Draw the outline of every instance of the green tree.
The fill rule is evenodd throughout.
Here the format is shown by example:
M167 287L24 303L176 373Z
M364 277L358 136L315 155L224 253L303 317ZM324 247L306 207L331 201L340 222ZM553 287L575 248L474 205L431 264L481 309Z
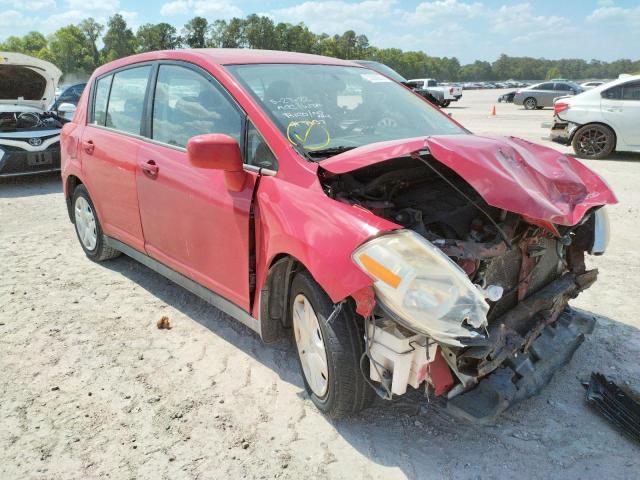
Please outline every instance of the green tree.
M191 48L204 48L207 43L207 34L209 30L209 24L206 18L196 16L186 23L182 31L182 37L185 45Z
M179 47L181 42L181 38L177 34L176 28L167 23L163 23L142 25L138 30L136 36L138 52L146 52L150 51L175 49Z
M100 64L100 53L97 46L97 43L104 29L104 25L98 23L94 18L90 17L77 24L84 35L90 49L93 60L93 68L97 68Z
M4 42L0 43L0 50L5 51L21 53L43 59L47 60L51 60L51 54L48 48L48 43L45 37L39 32L31 31L22 37L14 36L8 37Z
M560 78L561 74L559 68L556 66L550 67L547 71L545 78L547 80L555 79L556 78Z
M253 14L247 17L243 22L242 30L242 34L248 48L264 49L277 49L280 47L276 33L274 22L269 18L265 16L260 16Z
M90 73L93 69L93 61L91 49L84 34L79 27L73 25L69 25L59 29L50 36L49 41L49 46L51 53L53 63L57 65L63 73L80 73L85 74Z
M120 58L131 55L136 51L136 39L131 29L127 25L126 21L122 15L115 14L109 18L107 25L107 30L103 38L104 47L101 52L101 58L104 63Z

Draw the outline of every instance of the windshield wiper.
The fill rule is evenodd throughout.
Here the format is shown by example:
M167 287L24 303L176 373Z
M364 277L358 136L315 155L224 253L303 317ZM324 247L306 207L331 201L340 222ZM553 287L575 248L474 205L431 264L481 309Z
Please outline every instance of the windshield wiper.
M356 148L355 146L336 146L334 147L330 147L317 150L306 150L306 154L313 159L327 158L331 156L339 154Z

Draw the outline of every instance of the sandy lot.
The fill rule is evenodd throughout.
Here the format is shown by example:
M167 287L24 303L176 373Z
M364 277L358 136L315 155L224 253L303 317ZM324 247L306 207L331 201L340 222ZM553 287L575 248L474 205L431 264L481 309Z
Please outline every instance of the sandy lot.
M640 155L617 154L608 160L587 163L606 178L618 195L621 203L612 209L613 240L607 255L592 262L601 269L600 281L573 304L600 317L597 329L541 394L509 411L495 427L476 427L452 421L418 395L390 403L380 402L354 419L333 422L320 415L306 397L291 346L265 347L257 336L186 291L125 256L98 266L84 257L66 213L59 179L56 175L0 181L0 479L41 479L324 478L373 479L426 478L585 478L627 479L640 477L640 450L585 406L580 380L596 369L640 391L640 295ZM499 91L471 91L447 111L474 132L482 134L512 134L543 143L540 122L551 118L551 110L529 112L513 105L497 104L497 117L488 117ZM171 318L172 330L157 330L156 322L163 314Z

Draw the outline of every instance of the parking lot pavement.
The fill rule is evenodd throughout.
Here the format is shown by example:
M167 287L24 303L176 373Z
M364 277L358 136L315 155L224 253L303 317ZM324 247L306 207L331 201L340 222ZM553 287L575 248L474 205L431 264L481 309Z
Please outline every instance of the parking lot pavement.
M640 392L640 249L640 155L616 154L606 161L585 162L608 180L622 202L611 210L613 239L606 256L591 260L601 271L600 280L573 303L600 318L597 329L541 394L509 410L496 427L477 427L452 421L417 393L390 404L381 401L355 419L333 422L319 414L304 394L292 347L265 347L254 334L195 297L125 256L98 266L84 258L67 215L57 175L0 181L0 479L170 478L440 478L592 478L625 479L639 476L640 460L638 449L586 406L580 381L596 369ZM539 124L552 117L549 109L530 112L513 105L496 103L500 91L465 91L462 101L445 110L477 134L514 135L539 143L546 133ZM173 329L157 330L156 321L168 315ZM489 116L495 102L497 116Z

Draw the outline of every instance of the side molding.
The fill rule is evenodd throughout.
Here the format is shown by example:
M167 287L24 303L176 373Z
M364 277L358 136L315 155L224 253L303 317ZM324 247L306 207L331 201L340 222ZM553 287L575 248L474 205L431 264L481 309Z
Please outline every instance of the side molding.
M172 269L154 259L111 237L105 236L107 245L118 250L137 261L184 288L225 313L236 319L256 333L261 334L260 321L233 303L191 279Z

